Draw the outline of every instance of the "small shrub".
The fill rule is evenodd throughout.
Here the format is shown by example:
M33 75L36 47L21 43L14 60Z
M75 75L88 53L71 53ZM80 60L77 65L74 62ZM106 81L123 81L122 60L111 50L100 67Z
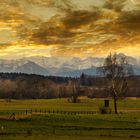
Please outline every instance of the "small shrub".
M102 114L110 114L112 112L110 108L108 107L103 106L99 107L99 112Z
M11 102L11 99L5 99L5 102Z
M31 130L27 130L27 135L30 136L32 135L32 130L30 129Z
M71 97L66 100L70 103L80 103L80 99L76 98L75 100Z

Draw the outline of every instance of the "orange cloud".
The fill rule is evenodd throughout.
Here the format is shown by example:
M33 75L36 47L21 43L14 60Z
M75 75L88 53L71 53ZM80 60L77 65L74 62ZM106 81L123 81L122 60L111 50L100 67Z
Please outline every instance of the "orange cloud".
M24 54L28 56L36 55L67 56L78 56L82 57L91 56L102 56L112 51L121 51L130 54L132 50L137 50L133 48L137 48L139 51L140 37L140 10L132 10L130 11L124 10L125 0L117 1L119 0L110 0L101 7L95 7L88 9L74 9L74 5L73 5L71 0L67 1L62 0L58 1L50 0L22 0L15 3L8 3L0 2L0 3L5 5L2 8L0 5L0 25L2 25L2 28L6 28L10 27L14 34L15 39L9 42L8 41L3 45L0 39L1 49L1 56L3 51L4 56L8 57L12 57L11 53L15 53L17 57L23 56ZM29 13L24 9L20 7L21 1L25 6L32 4L32 6L36 5L46 7L46 8L51 7L55 8L59 10L58 14L52 17L48 20L43 20L38 16L33 15ZM140 55L138 52L132 52L133 55ZM128 46L129 50L127 52L126 49Z

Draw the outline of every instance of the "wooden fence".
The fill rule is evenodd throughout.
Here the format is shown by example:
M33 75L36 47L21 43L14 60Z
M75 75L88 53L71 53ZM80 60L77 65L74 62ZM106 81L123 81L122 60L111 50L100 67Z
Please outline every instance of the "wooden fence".
M3 116L7 116L8 118L6 119L15 120L18 118L25 117L29 115L41 115L54 114L58 114L69 115L73 115L88 114L96 114L99 112L95 111L72 111L56 110L40 109L24 109L20 110L16 109L18 110L10 110L8 111L0 110L0 115L1 113L0 118L2 118L4 117L1 117L1 115Z
M27 115L28 114L64 114L69 115L84 114L95 114L98 112L96 111L70 111L58 110L54 110L40 109L27 109L23 112Z

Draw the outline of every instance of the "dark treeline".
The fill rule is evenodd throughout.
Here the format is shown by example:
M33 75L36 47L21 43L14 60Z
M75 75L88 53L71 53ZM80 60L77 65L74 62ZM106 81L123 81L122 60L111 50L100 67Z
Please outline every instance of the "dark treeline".
M58 83L68 83L69 80L72 80L76 78L67 77L63 77L53 76L47 76L32 74L18 73L0 73L0 79L4 79L5 80L6 79L11 80L15 80L19 77L23 77L27 78L30 77L34 77L34 76L38 78L40 77L41 78L46 78L53 81L53 82Z
M69 91L71 90L70 87L69 81L75 81L76 79L77 78L64 77L48 76L44 76L32 74L14 73L0 73L0 98L11 99L11 98L16 99L30 99L49 98L56 98L65 97L69 97L71 96ZM72 86L71 87L72 89Z
M86 96L93 98L102 97L110 97L109 93L104 86L104 78L102 77L96 77L88 76L84 74L82 74L80 78L61 77L51 76L43 76L31 74L13 73L0 73L0 98L11 99L37 99L44 98L48 99L53 98L57 98L72 97L73 101L75 101L79 95ZM140 89L139 85L140 81L140 77L129 77L129 81L130 87L128 91L124 96L139 97L140 95Z

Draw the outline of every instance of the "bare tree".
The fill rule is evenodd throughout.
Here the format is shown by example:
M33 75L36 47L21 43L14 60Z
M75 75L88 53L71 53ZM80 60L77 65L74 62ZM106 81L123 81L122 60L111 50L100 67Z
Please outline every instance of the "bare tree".
M72 102L74 103L78 102L79 92L80 88L79 85L74 84L72 87Z
M126 93L128 89L128 80L127 80L129 76L133 74L133 71L131 66L127 63L126 58L125 56L114 54L110 54L105 60L104 64L100 69L100 70L103 74L103 76L107 79L104 81L108 81L105 83L107 83L107 87L111 95L112 97L113 95L114 103L114 109L116 115L118 113L117 106L117 101L118 97Z
M78 97L80 96L80 86L78 81L72 81L69 85L70 90L71 94L70 92L70 97L69 101L73 103L77 103L79 101Z

